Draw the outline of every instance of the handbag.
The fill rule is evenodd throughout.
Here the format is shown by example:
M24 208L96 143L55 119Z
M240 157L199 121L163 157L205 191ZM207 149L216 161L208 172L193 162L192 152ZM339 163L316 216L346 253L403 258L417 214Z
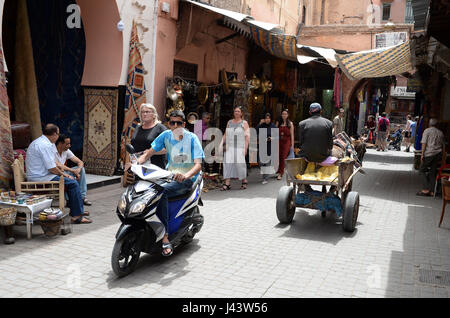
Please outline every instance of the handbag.
M294 159L295 157L294 152L292 148L290 148L290 151L286 159Z

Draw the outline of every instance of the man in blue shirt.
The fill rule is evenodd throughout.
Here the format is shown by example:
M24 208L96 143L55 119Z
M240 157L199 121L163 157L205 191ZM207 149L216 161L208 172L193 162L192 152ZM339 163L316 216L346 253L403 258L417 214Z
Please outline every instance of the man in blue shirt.
M169 113L169 125L170 129L163 132L154 140L151 146L138 160L138 164L142 164L148 160L151 156L165 149L167 152L168 160L167 169L174 173L174 180L177 182L170 182L163 185L165 189L159 203L157 210L157 215L165 226L166 232L162 241L163 251L162 256L172 256L173 248L168 238L168 221L169 217L168 206L168 199L185 194L190 191L201 170L204 156L201 143L196 135L184 129L186 122L184 112L176 110Z
M70 214L72 217L72 222L77 224L84 223L90 223L93 221L84 217L90 214L84 211L83 203L78 182L73 177L66 174L62 170L57 167L55 157L57 150L55 146L55 143L59 136L59 127L53 124L47 124L43 131L43 135L32 142L27 150L26 161L26 173L28 181L60 181L60 176L64 176L64 182L69 199Z

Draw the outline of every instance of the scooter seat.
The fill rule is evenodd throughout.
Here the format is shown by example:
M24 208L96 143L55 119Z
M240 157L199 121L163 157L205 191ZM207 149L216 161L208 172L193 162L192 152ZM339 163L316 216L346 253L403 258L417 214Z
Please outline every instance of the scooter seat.
M202 174L200 174L197 178L195 182L193 184L191 188L187 193L174 197L168 199L168 202L171 202L180 200L187 199L190 197L202 180Z

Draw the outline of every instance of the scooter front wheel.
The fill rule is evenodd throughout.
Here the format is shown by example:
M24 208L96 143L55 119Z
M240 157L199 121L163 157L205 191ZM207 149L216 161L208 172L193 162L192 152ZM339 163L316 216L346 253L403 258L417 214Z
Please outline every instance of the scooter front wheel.
M111 261L112 268L115 274L119 277L123 277L133 272L139 260L140 252L138 245L138 232L132 232L127 234L123 237L116 241L113 250L112 254Z

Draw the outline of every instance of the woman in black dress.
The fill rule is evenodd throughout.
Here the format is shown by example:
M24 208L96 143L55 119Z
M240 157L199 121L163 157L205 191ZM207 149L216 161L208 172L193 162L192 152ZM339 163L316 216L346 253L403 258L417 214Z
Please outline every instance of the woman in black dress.
M134 132L131 140L131 144L137 152L141 152L146 150L150 148L152 143L156 137L158 137L160 133L168 129L159 121L156 109L153 105L144 103L140 107L140 112L141 124L137 126ZM151 163L156 165L165 170L166 162L166 154L161 155L155 155L151 157Z

